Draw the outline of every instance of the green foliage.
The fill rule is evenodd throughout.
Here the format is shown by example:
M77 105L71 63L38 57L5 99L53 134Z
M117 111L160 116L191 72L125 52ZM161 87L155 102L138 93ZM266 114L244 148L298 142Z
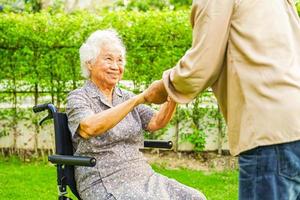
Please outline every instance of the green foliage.
M155 140L159 140L163 139L161 137L165 134L168 129L169 127L170 129L170 124L168 124L163 128L158 130L153 133L146 131L144 133L144 139Z
M61 81L80 80L80 72L78 50L81 45L88 36L97 29L113 28L117 29L124 41L127 48L127 64L124 78L129 80L134 80L136 84L147 84L161 77L162 71L175 65L177 61L190 46L191 38L191 29L188 20L188 12L182 11L173 12L169 11L163 12L154 12L140 13L134 11L130 12L108 13L102 16L97 15L84 12L79 12L69 15L61 13L53 15L45 12L33 14L24 13L20 14L10 13L5 13L1 14L0 28L0 51L2 57L0 79L11 79L15 78L45 86L54 85L54 89L65 90L70 89Z
M189 9L192 4L192 0L131 0L127 1L119 0L112 5L107 6L105 9L108 10L118 10L134 11L132 10L139 11L143 11L141 12L160 10L162 11L169 10Z
M33 13L34 12L39 12L42 8L42 0L25 0L26 3Z
M194 144L194 146L193 150L197 152L203 151L205 147L206 142L205 137L206 139L206 135L203 130L199 129L197 129L193 123L191 127L190 127L192 130L192 132L187 132L181 135L183 140L188 141L193 144Z
M16 12L14 13L27 12L31 13L40 12L43 8L43 4L47 3L46 2L41 0L0 0L0 7L1 5L5 12ZM49 6L48 6L47 10L50 12L57 12L62 10L64 5L63 2L65 0L52 0L51 3L53 5Z
M125 6L124 1L118 1L117 5L119 9L120 8L125 8L125 9L130 11L135 10L141 11L158 10L162 10L171 6L169 1L167 0L132 0L134 1L129 1Z
M179 107L175 116L174 122L182 122L186 121L188 125L188 130L185 126L180 128L180 134L182 142L188 141L194 145L194 151L203 151L205 147L206 142L207 132L211 131L211 129L216 128L216 122L218 119L218 114L220 115L217 108L213 107L214 102L210 102L213 98L213 94L210 92L204 92L197 97L193 102L193 103L184 107L184 106Z

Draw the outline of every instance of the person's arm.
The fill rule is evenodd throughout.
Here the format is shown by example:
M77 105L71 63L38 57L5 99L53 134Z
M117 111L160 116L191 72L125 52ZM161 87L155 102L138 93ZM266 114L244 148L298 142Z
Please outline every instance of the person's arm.
M155 131L162 128L166 126L167 124L171 119L176 109L176 102L175 102L170 98L169 97L166 103L162 104L158 112L154 114L149 123L146 129L151 132Z
M208 87L214 84L218 78L226 59L225 59L231 23L231 17L234 9L235 1L233 0L195 0L193 3L191 17L191 21L193 29L193 36L192 47L188 50L175 67L170 70L164 72L163 77L164 86L167 91L168 95L178 103L188 103L200 93Z
M139 94L116 106L106 110L99 113L93 114L86 117L82 120L80 122L78 130L80 136L86 139L100 135L112 128L118 123L130 112L134 109L134 107L140 104L145 102L143 94Z

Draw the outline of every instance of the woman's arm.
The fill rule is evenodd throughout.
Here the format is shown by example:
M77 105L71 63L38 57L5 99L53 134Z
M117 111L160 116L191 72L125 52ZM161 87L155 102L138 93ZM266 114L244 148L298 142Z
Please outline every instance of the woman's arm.
M79 130L79 133L83 138L88 139L88 138L97 136L102 134L113 127L118 123L130 112L134 109L134 107L140 104L145 102L144 98L144 94L140 94L136 96L135 96L120 104L114 107L96 114L91 115L85 118L80 122L78 130Z
M172 117L176 109L176 105L177 105L171 98L167 98L169 99L163 104L162 105L159 110L151 119L147 127L147 130L151 132L155 131L164 127L165 127Z

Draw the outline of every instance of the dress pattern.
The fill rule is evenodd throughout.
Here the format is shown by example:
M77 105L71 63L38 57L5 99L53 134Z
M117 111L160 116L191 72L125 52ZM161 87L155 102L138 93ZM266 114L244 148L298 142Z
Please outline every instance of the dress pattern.
M143 133L154 113L148 106L143 105L139 105L114 127L100 136L95 137L88 139L84 139L76 132L80 122L84 118L89 115L103 111L119 104L134 96L131 92L115 87L113 93L112 106L106 99L94 83L88 80L83 87L73 91L68 95L67 102L67 111L69 127L72 134L73 144L76 150L75 155L93 156L97 159L97 163L95 167L75 167L75 177L77 184L77 189L80 195L83 200L108 200L112 199L125 200L200 200L205 199L204 195L198 191L182 184L174 180L154 172L139 149L143 144Z

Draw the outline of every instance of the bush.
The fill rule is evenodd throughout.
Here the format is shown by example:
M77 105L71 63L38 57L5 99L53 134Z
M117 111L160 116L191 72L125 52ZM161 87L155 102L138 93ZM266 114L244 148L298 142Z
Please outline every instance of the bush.
M114 6L108 6L107 9L114 10L126 10L130 11L135 10L141 11L158 10L169 10L188 9L192 4L192 0L130 0L125 3L126 2L122 0L118 0L112 5Z
M133 11L129 12L107 13L101 16L84 12L79 12L67 15L63 13L52 15L45 12L33 14L24 13L20 14L10 13L1 14L0 29L0 53L2 56L0 66L1 67L0 76L0 80L24 80L31 83L36 84L43 88L54 87L54 90L68 90L68 86L64 82L71 80L75 82L81 79L80 72L78 50L81 45L88 36L97 29L115 28L120 34L124 41L127 48L127 64L125 72L124 79L133 80L137 84L147 84L156 79L160 79L163 71L168 68L174 66L176 62L189 47L191 42L191 30L188 18L189 14L187 11L178 11L174 12L170 11L162 12L157 11L142 13Z

